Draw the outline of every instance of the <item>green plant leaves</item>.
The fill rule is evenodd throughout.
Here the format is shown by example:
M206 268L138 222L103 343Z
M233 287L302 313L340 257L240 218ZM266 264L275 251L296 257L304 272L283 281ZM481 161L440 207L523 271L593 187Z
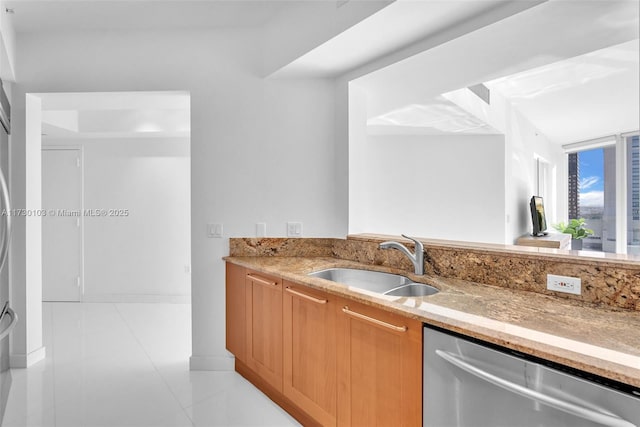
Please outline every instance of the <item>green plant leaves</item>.
M553 225L554 228L559 231L566 234L571 234L573 239L582 239L594 234L594 232L592 229L586 228L586 222L584 218L577 219L571 219L567 225L563 222Z

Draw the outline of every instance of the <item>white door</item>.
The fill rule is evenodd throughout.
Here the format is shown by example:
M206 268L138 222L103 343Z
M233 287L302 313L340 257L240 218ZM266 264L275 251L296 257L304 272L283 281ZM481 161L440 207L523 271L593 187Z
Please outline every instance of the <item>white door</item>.
M43 275L43 301L81 301L82 260L82 182L81 151L77 149L42 149L42 207L46 215L42 219Z

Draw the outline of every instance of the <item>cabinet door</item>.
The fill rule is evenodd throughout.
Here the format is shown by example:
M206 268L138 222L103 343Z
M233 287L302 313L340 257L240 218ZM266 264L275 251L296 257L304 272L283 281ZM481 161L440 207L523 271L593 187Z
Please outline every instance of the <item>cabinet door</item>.
M246 279L246 365L278 391L282 393L282 283L281 279L247 270Z
M226 340L226 349L235 355L238 360L245 361L245 355L246 328L245 317L245 279L246 271L243 267L230 263L226 263L226 283L225 288L226 294L225 298Z
M283 299L284 361L284 395L324 426L336 425L336 298L323 292L313 290L307 287L285 282Z
M421 322L347 300L339 299L338 324L338 426L422 426L422 346L421 342L422 332Z

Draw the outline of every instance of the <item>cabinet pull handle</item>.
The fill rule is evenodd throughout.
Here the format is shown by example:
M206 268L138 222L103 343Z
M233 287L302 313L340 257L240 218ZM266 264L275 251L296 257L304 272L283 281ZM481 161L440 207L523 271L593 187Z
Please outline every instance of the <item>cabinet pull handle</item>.
M401 332L405 332L409 329L405 326L398 326L376 319L362 314L354 311L351 311L348 306L342 308L343 312L348 315L356 318L370 322L375 324L395 331Z
M277 286L277 282L267 280L258 276L251 274L247 274L247 275L251 280L264 285L271 286Z
M286 287L285 291L289 293L318 304L325 304L329 301L326 299L319 299L305 294L297 291L288 287Z

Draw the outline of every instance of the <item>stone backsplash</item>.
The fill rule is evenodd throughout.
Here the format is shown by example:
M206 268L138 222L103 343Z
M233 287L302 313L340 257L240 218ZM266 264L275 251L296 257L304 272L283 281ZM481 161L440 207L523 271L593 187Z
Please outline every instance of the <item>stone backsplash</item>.
M229 245L230 256L291 256L314 257L320 256L329 257L333 256L333 247L338 239L328 238L266 238L230 238Z
M498 245L472 245L423 240L425 248L425 273L442 277L460 279L472 282L505 287L518 290L529 291L596 304L602 304L623 309L640 310L640 262L631 257L606 259L584 256L575 256L570 253L543 249L532 251L527 248ZM357 235L342 239L320 238L234 238L230 239L230 256L274 256L333 257L367 264L396 268L412 273L413 269L411 262L397 250L382 250L377 246L387 238L403 241L413 249L412 244L396 236ZM582 295L575 295L555 292L546 290L546 274L552 274L576 277L582 279Z

